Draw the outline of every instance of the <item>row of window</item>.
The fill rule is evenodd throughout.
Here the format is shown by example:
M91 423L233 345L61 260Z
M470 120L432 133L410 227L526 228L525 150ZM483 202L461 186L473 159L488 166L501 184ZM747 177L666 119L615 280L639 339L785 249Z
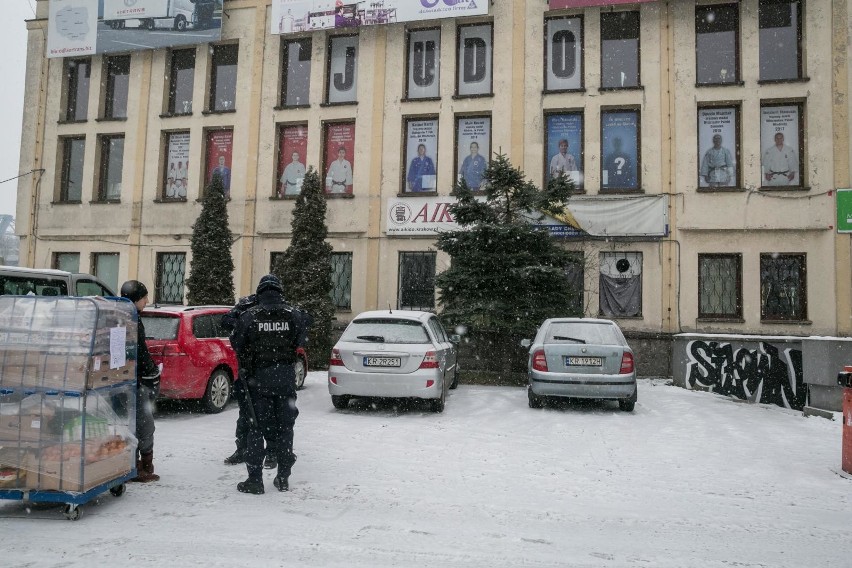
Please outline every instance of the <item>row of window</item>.
M739 39L740 21L740 3L695 6L696 84L701 85L739 84L741 80ZM803 79L802 46L802 0L760 0L758 21L759 35L759 77L762 82ZM600 13L600 90L640 87L640 11L617 11ZM584 16L547 17L545 21L545 92L581 91L585 85L583 68L584 38ZM489 23L459 25L457 30L456 97L493 95L493 25ZM441 28L407 30L404 100L440 99ZM325 104L344 104L357 102L358 58L358 35L335 35L328 37ZM284 39L281 50L280 108L309 106L312 53L312 38ZM210 86L206 112L226 112L235 110L238 55L237 43L211 46ZM172 50L168 66L169 89L164 111L166 115L191 115L195 76L196 48ZM104 56L105 89L102 119L122 119L127 117L131 55ZM66 59L65 121L87 120L92 59Z
M804 160L803 103L765 101L761 103L760 140L761 178L755 186L775 189L804 187ZM740 107L736 105L699 106L697 113L697 179L699 188L743 188L740 164ZM600 191L637 191L641 189L641 118L639 108L602 109L600 121ZM585 187L584 166L586 162L584 112L544 112L544 180L566 175L581 192ZM404 117L400 195L437 193L439 116ZM453 172L458 180L464 180L474 192L481 189L491 150L491 115L456 116ZM327 195L352 196L355 164L355 121L323 122L321 170ZM279 125L276 142L277 160L273 197L284 198L299 195L306 168L308 129L307 123ZM160 200L186 200L190 177L190 131L164 132ZM119 202L121 195L124 148L124 134L99 135L94 200L102 202ZM205 129L204 185L218 175L225 189L226 197L230 197L233 138L233 128ZM59 202L81 202L86 136L70 136L61 138L61 170Z
M762 321L807 321L806 254L761 253L759 262L760 278L760 313ZM743 316L742 254L698 254L698 317L702 319L741 321ZM599 314L608 317L642 317L642 252L601 252L599 256ZM398 259L398 309L431 310L435 308L434 282L436 271L436 253L432 251L420 252L400 252ZM186 253L158 253L156 259L155 290L154 299L157 303L183 304ZM353 253L349 252L332 253L332 302L337 310L351 310ZM584 314L583 298L585 265L583 252L574 252L564 274L576 292L573 310L576 315ZM91 261L92 273L115 290L118 284L119 253L93 253ZM53 267L79 273L80 253L59 253L53 255ZM271 270L282 253L272 252L270 262Z

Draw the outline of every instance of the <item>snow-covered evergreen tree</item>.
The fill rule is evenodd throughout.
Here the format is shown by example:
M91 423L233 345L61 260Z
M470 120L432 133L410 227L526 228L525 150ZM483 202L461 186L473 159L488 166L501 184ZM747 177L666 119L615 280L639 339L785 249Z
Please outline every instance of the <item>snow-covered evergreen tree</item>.
M462 180L454 191L458 201L449 208L460 226L458 230L439 234L437 247L451 256L451 267L439 275L436 280L445 323L467 326L471 332L493 334L506 337L532 337L538 325L548 317L572 315L572 295L583 291L572 290L566 277L566 268L570 261L567 251L560 247L548 231L536 226L533 221L541 218L542 213L558 214L563 212L573 187L571 182L558 177L541 190L531 182L501 154L491 161L484 175L484 199L478 199Z
M187 299L189 305L206 305L210 304L233 305L235 301L233 277L234 265L231 248L232 242L223 185L219 175L214 175L211 183L207 186L201 212L193 225L193 233L191 239L192 257L189 276L185 282L188 289Z
M292 220L292 237L289 247L273 267L273 272L281 280L286 300L308 312L314 320L309 335L308 351L311 368L326 367L332 345L331 336L331 326L335 311L332 301L331 260L332 246L325 241L327 235L326 216L326 200L319 175L312 167L305 174L301 193L296 202Z

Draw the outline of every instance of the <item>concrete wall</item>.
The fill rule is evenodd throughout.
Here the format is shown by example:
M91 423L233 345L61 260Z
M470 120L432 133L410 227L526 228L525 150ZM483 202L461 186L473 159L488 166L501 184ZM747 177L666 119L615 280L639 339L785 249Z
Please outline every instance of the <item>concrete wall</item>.
M678 334L673 337L671 374L676 384L689 389L704 390L755 402L775 404L790 408L801 409L806 405L807 394L802 367L802 338L778 336L752 336L693 334Z

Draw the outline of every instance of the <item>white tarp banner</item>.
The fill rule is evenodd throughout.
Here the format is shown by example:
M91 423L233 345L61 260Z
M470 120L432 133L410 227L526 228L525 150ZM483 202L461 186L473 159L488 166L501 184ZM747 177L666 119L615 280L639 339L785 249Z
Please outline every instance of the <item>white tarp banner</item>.
M271 17L271 34L284 34L331 28L354 28L364 25L376 25L481 15L487 15L490 0L363 0L359 1L347 0L272 0Z
M555 218L547 217L538 223L548 226L555 236L573 236L583 234L602 237L613 236L653 236L662 237L668 235L668 195L624 196L581 196L571 197L565 213Z
M578 237L586 235L600 237L663 237L668 235L668 206L669 200L667 195L650 195L646 196L572 196L565 213L557 218L546 216L537 223L548 228L553 235L559 237ZM413 235L424 236L435 235L442 231L459 229L448 208L457 201L451 196L391 198L387 201L386 220L386 235Z

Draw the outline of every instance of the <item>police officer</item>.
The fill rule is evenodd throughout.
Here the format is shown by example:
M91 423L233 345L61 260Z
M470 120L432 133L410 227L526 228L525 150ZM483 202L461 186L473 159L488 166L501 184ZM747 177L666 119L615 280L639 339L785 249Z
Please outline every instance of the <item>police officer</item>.
M249 430L249 412L244 391L245 380L238 377L233 386L234 396L238 403L239 410L235 434L236 451L223 460L226 465L235 465L245 462L246 442ZM224 330L232 334L238 319L246 311L257 304L257 297L255 293L240 299L234 307L222 317L221 324ZM267 439L267 449L264 461L264 469L277 469L277 452L274 448L274 440ZM244 365L238 361L240 369L240 375L244 374Z
M146 483L159 480L160 476L154 473L153 458L153 451L155 426L153 412L154 404L159 391L160 379L160 371L148 351L146 343L146 335L142 319L139 317L137 324L137 375L136 436L138 440L136 466L138 475L130 481ZM123 284L120 290L121 296L133 302L138 314L142 313L148 302L148 290L144 284L136 280L129 280Z
M256 291L257 305L250 308L239 317L231 340L241 365L246 369L246 399L250 425L246 447L247 480L236 485L241 493L263 494L262 463L264 455L263 438L276 440L275 446L278 452L278 471L273 483L280 492L289 490L289 477L296 458L293 452L293 427L297 418L295 374L296 349L305 338L308 321L304 313L289 306L284 301L280 280L271 273L261 278Z

